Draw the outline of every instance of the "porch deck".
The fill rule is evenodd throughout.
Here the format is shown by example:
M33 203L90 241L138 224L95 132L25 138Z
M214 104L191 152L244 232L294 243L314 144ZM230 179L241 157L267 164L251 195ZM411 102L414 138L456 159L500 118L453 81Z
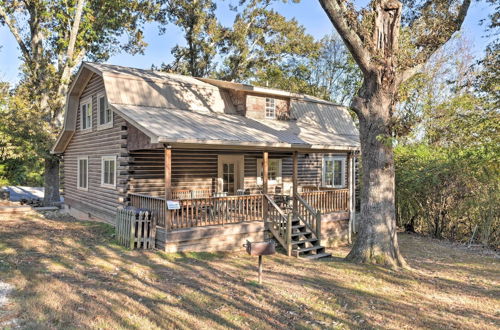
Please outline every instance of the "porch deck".
M174 191L172 196L178 196L173 200L179 200L180 208L176 210L167 210L165 198L132 193L129 194L130 206L152 210L155 215L158 226L170 231L198 227L257 221L264 221L266 211L265 194L240 195L219 197L200 197L190 198L186 196L202 196L206 191L193 190L180 193ZM324 214L349 211L349 189L334 189L314 190L305 188L299 195L311 208ZM282 195L274 195L279 206L285 209L291 208L291 204L286 204Z

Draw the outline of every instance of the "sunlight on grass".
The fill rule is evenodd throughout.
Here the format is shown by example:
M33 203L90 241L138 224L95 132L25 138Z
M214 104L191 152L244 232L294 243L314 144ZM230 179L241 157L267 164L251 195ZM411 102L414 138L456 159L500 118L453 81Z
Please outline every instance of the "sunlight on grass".
M324 328L335 329L358 328L444 328L448 327L494 329L499 320L499 277L498 259L465 252L426 238L400 235L401 247L414 271L394 272L381 267L352 264L335 257L319 262L305 262L279 254L264 259L263 286L257 283L257 259L243 252L223 253L192 252L187 253L129 250L116 244L111 226L62 218L52 219L33 216L28 220L13 221L0 228L0 278L15 286L10 312L18 317L22 328L184 328L188 329L263 328ZM344 257L348 249L331 250L338 257Z

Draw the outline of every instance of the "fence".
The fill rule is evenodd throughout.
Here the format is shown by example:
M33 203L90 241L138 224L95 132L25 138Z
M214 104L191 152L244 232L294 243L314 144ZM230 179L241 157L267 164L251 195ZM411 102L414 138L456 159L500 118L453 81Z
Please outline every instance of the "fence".
M116 220L116 236L119 244L131 249L151 249L155 247L156 227L154 219L149 211L142 211L139 209L134 208L128 209L119 208L117 211Z

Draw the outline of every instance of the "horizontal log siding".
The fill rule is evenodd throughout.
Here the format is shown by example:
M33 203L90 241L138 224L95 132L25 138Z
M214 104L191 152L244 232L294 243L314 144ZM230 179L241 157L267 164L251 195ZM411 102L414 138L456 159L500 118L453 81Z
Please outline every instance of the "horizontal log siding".
M76 131L69 144L64 154L64 193L66 204L78 208L85 208L85 211L100 217L114 218L116 207L123 203L128 175L127 170L126 132L127 122L115 113L113 120L113 128L97 130L97 93L104 91L104 85L101 77L93 75L83 93L81 99L92 96L92 130L84 133L80 129L80 114L78 110L76 125ZM101 187L101 156L117 155L117 189ZM77 158L81 156L87 156L89 161L88 168L88 191L77 190Z
M217 167L218 155L237 154L241 155L242 151L228 151L192 150L172 149L172 189L184 190L209 189L213 192L216 191L217 181ZM154 196L164 196L164 151L160 150L143 150L130 152L131 162L131 172L129 192ZM323 154L312 153L307 156L303 154L299 154L299 186L316 186L321 183L321 171ZM244 157L244 188L249 189L251 194L258 193L260 188L257 184L257 159L262 158L262 152L245 152ZM289 153L280 153L270 152L269 158L282 158L282 182L291 184L293 167L292 160ZM269 193L275 193L275 185L269 184Z

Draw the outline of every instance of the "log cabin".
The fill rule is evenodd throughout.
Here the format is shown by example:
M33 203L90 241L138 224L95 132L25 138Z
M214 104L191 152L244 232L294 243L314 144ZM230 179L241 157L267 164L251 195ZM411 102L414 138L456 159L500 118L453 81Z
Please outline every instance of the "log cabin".
M151 210L157 222L156 246L168 252L226 250L241 248L246 239L255 240L272 237L291 255L319 258L327 255L324 248L345 240L354 225L355 160L360 147L359 134L347 108L311 96L232 82L103 64L84 62L80 68L70 88L67 96L63 129L51 151L61 156L61 185L66 210L76 215L99 219L113 223L117 208L128 205ZM169 209L167 201L178 201L178 209Z

